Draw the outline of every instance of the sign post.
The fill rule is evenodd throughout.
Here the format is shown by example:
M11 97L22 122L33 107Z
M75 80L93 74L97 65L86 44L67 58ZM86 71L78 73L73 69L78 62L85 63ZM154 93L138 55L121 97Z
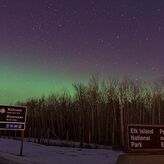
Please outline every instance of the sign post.
M23 156L23 148L24 136L24 131L22 131L21 134L21 145L20 152L20 156Z
M24 135L26 119L27 112L27 108L22 106L12 106L0 105L0 130L14 130L21 131L21 141L20 156L24 155L23 154L23 145Z

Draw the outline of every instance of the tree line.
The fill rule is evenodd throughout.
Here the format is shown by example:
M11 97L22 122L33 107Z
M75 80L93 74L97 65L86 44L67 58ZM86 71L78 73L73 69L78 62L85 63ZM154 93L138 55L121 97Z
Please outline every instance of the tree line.
M88 83L89 84L82 84L78 83L73 85L75 93L72 97L66 92L60 95L51 94L47 97L36 98L32 98L24 102L20 102L17 104L27 106L28 111L26 129L25 133L26 137L33 138L39 143L49 142L52 139L56 140L75 141L79 142L82 147L84 143L89 144L105 145L109 145L115 148L121 148L125 147L127 139L127 124L164 124L164 86L163 80L153 86L149 86L140 81L136 81L128 79L121 81L117 80L101 81L96 77L92 77Z

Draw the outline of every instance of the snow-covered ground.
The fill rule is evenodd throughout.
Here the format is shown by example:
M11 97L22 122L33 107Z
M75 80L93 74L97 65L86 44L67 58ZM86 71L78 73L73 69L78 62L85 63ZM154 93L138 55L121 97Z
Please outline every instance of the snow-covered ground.
M24 142L23 157L19 157L20 147L20 141L16 140L8 139L4 139L0 138L0 157L10 160L18 164L93 164L91 163L98 164L113 164L116 162L117 158L121 152L104 149L89 149L73 148L67 147L47 146L33 143L29 142Z

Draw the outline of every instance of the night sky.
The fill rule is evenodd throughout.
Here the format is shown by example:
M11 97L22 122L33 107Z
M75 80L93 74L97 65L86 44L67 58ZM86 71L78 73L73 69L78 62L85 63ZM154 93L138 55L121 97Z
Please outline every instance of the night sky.
M164 72L164 1L162 0L72 0L0 0L0 103L13 103L18 100L24 100L30 97L36 97L62 91L65 89L71 92L72 83L77 82L84 83L89 80L90 76L97 73L103 78L115 77L116 78L131 77L135 79L150 80L163 78Z

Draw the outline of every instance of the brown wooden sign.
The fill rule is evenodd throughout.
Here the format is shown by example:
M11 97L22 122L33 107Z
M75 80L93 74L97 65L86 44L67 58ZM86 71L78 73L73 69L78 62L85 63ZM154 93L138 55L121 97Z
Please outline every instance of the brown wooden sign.
M128 125L128 147L129 151L145 151L160 150L164 150L164 126L158 125L142 125L130 124L132 125Z

